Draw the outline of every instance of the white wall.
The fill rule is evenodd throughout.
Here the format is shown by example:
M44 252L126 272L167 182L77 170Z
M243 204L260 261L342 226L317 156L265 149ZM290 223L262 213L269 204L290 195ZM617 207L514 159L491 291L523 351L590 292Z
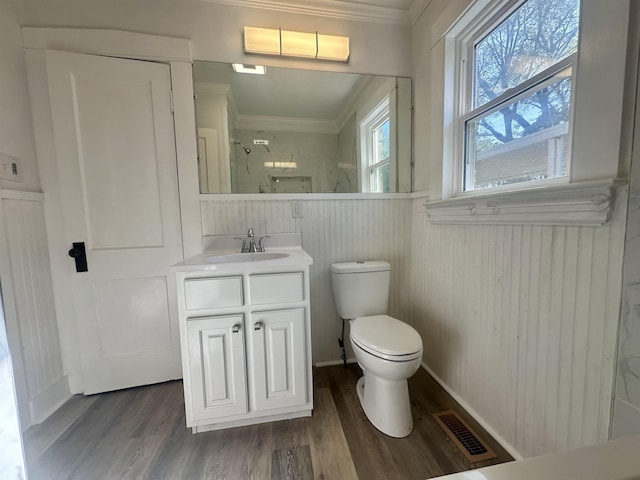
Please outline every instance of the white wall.
M429 222L420 201L414 201L411 256L412 268L410 296L413 300L410 317L422 335L425 346L424 363L517 452L526 457L602 442L608 438L614 373L620 292L620 277L625 227L626 195L623 189L619 194L613 220L603 227L460 225L434 225Z
M19 158L23 169L23 177L22 182L0 180L0 188L17 190L38 191L40 187L38 178L35 151L28 99L28 94L20 29L22 13L22 2L18 0L2 0L0 4L0 153Z
M23 21L21 1L0 1L0 152L19 158L23 171L22 183L0 180L2 213L0 212L2 254L1 271L7 326L13 359L22 428L26 428L44 419L69 396L68 387L63 373L57 326L53 302L50 267L42 199L27 193L12 193L13 190L34 192L40 189L31 121L20 26Z
M69 389L63 369L56 318L44 217L43 195L25 194L2 191L0 195L0 244L2 251L0 258L0 272L8 331L10 335L10 346L17 346L11 350L16 370L16 382L23 429L42 421L70 397Z
M191 40L193 59L227 62L258 63L273 66L328 70L398 76L410 76L410 34L407 26L382 23L372 23L309 15L228 6L206 2L192 1L142 0L134 2L123 0L111 0L107 2L88 2L84 0L25 0L25 22L31 26L107 28L187 38ZM351 55L348 63L307 61L290 59L281 59L265 56L247 55L243 53L243 28L249 26L269 27L350 36Z
M425 363L458 398L477 413L515 452L525 457L606 441L609 434L613 389L627 201L624 188L618 191L613 220L603 227L442 225L429 224L420 200L415 201L412 216L411 278L412 320L425 340ZM594 166L595 178L611 178L623 170L626 152L621 146L623 114L628 1L602 3L595 0L583 0L583 39L577 85L574 162ZM443 180L443 141L443 124L448 121L444 96L446 81L444 34L455 19L471 4L470 0L433 0L412 29L415 98L414 137L415 159L415 190L423 190L430 200L441 199ZM590 177L576 175L574 181Z
M612 436L615 438L640 433L640 85L638 85L635 93L635 102L630 99L628 105L635 106L635 122L628 122L629 128L634 128L630 187L624 262L622 309L620 324ZM640 45L640 6L636 1L633 6L631 16L633 23L631 47L629 53L629 70L633 73L638 73Z

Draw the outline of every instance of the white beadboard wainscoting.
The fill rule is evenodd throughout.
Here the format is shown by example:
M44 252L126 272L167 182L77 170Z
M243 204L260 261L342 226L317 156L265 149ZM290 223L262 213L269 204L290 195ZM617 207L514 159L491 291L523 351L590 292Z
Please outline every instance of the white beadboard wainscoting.
M270 200L268 196L258 200L219 200L214 196L203 196L201 200L203 235L245 235L250 226L257 234L301 232L303 241L303 246L313 259L310 274L313 357L314 365L339 361L341 352L337 343L342 324L336 313L330 278L331 263L360 260L386 260L392 266L389 314L408 321L409 264L411 205L411 199L385 199L295 200L302 203L304 218L292 218L292 200Z
M516 454L527 457L593 444L607 440L609 432L621 291L621 281L627 196L625 187L620 187L612 220L602 227L490 225L438 225L430 223L420 199L413 200L411 259L409 290L411 323L419 330L424 342L424 362L446 387Z
M7 328L14 343L10 345L14 367L23 374L16 376L16 385L21 411L21 421L23 430L45 419L71 396L63 369L53 295L52 281L44 216L43 194L2 190L0 194L0 251L0 275ZM30 417L26 417L25 410L29 412ZM19 346L14 342L19 338Z

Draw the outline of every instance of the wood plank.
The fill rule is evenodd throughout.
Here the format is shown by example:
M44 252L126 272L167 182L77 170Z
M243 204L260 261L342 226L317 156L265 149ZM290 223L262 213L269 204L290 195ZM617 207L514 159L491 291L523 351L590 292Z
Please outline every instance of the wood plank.
M347 369L328 367L325 370L331 373L331 392L349 448L357 474L357 478L369 479L386 478L401 478L400 471L393 460L393 456L383 440L383 436L367 419L360 405L355 388L356 382L359 376L355 366L351 365ZM340 386L347 386L345 389Z
M314 478L310 450L307 444L302 446L293 446L279 450L274 450L272 454L272 463L271 478L274 480L310 480Z
M250 438L247 444L248 451L247 460L248 478L253 479L266 479L271 478L271 456L273 448L272 434L274 426L284 422L276 422L272 423L268 423L252 426L250 430L251 434Z
M42 454L46 450L98 399L98 396L91 396L75 395L69 400L43 423L31 427L23 434L25 454L28 463L34 463Z
M127 479L136 480L142 478L161 445L164 437L162 434L156 434L134 438L122 443L122 454L115 461L104 476L105 479L119 479L123 480Z
M314 403L316 407L310 423L309 434L310 455L312 459L314 478L321 479L328 479L337 478L346 480L358 478L343 429L340 423L340 419L330 391L327 387L314 391Z

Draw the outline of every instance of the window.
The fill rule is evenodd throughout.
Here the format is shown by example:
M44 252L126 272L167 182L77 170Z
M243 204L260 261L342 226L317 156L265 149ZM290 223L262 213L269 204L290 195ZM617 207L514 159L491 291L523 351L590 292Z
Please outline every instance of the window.
M390 119L389 97L386 97L361 123L361 129L363 168L363 191L375 193L390 193L391 164Z
M489 14L484 21L470 25L457 39L459 94L459 116L455 126L456 145L454 149L457 166L454 191L466 192L509 185L511 189L523 183L567 177L570 166L570 144L574 66L577 56L580 0L527 0L509 3L500 11Z

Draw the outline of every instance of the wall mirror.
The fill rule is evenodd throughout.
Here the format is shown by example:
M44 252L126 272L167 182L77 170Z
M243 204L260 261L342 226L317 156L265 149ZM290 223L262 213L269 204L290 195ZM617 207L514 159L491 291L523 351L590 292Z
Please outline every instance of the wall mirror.
M239 73L230 64L196 61L193 67L198 137L198 152L200 193L380 193L409 192L411 188L411 79L282 68L267 67L265 74ZM256 66L244 66L252 70Z

